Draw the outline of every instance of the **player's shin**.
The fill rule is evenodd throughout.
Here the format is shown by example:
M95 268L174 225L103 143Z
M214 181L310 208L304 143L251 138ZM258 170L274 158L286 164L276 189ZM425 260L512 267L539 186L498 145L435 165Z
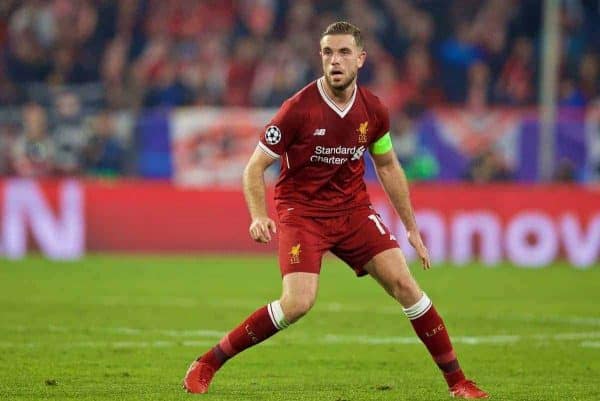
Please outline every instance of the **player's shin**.
M427 295L423 293L422 298L414 305L403 310L409 319L417 335L424 344L438 366L442 371L449 387L465 379L452 346L449 336L444 323Z
M216 370L220 368L227 360L246 349L255 345L267 339L273 335L289 326L289 324L286 320L279 301L278 300L258 309L239 325L222 338L219 343L197 360L211 365Z

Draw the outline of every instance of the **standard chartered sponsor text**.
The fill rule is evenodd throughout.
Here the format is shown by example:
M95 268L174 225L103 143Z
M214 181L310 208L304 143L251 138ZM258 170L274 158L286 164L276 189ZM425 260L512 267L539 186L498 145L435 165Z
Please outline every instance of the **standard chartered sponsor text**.
M330 164L340 165L345 163L348 161L348 157L338 157L338 155L353 155L359 152L361 157L365 147L362 146L358 148L356 146L352 147L345 147L341 146L333 147L316 146L314 153L310 158L310 162L317 162L321 163ZM354 161L360 157L356 157L358 158L353 158Z

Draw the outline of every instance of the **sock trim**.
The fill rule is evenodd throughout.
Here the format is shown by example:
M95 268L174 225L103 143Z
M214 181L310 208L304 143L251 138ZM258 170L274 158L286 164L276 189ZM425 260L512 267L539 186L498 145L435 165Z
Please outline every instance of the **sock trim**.
M231 343L228 337L229 336L228 334L223 337L219 343L222 352L229 357L233 356L237 353L236 351L231 344Z
M414 320L419 318L429 311L432 306L432 302L427 295L424 293L419 301L413 305L407 308L403 308L403 310L406 315L410 320Z
M289 323L286 320L282 309L279 300L276 300L267 305L268 312L272 322L277 329L282 330L288 327Z
M223 351L219 344L217 344L212 348L212 352L219 365L218 367L222 366L230 357Z
M457 359L456 355L454 351L455 350L452 350L448 352L447 353L435 356L433 356L434 361L439 364L446 364L451 362Z

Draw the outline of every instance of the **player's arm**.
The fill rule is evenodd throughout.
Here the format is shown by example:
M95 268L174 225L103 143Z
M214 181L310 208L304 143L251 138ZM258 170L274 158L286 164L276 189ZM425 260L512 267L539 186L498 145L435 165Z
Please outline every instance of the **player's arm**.
M243 175L243 188L246 201L252 221L249 230L251 238L257 242L268 243L271 239L271 232L276 233L276 226L274 221L268 217L265 196L265 190L264 173L269 166L274 163L276 159L268 155L257 146L245 168Z
M378 178L382 185L392 204L399 215L407 231L409 241L417 252L422 262L424 268L428 269L431 265L428 251L421 238L416 222L410 200L408 181L404 172L392 148L391 140L388 133L371 146L370 151Z

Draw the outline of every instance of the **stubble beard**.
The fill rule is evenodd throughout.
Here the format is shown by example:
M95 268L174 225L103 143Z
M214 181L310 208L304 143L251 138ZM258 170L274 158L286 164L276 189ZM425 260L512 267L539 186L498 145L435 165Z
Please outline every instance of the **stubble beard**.
M350 75L346 80L342 82L337 84L333 82L330 75L329 74L325 74L325 80L326 78L328 84L334 91L338 92L342 92L350 86L355 80L357 75L356 72L354 72L350 74Z

